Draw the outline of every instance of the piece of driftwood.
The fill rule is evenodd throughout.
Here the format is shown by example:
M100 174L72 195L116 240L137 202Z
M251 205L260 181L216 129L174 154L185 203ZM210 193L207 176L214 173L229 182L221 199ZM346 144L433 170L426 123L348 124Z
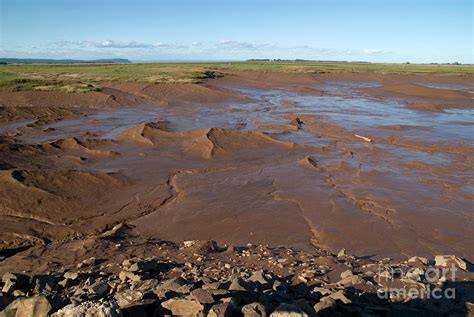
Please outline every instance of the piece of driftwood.
M371 140L370 138L355 134L354 135L354 136L363 140L370 143L370 142L374 142L372 138Z

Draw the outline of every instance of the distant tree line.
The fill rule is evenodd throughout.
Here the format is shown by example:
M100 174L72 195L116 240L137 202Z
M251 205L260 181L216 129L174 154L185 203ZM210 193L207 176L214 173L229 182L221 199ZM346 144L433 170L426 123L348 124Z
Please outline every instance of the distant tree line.
M0 58L0 64L104 64L127 63L131 63L131 61L127 59L108 59L86 60L62 59L44 59L24 58L26 59L18 58Z

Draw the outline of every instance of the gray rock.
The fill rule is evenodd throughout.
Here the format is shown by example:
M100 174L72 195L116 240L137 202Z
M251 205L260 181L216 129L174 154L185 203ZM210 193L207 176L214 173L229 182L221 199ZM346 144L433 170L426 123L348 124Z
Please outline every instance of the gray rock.
M0 317L47 317L52 308L45 296L33 296L35 297L23 298L19 298L14 301L10 304L0 313Z
M267 315L265 307L263 304L256 302L254 303L248 304L243 306L241 310L242 314L246 317L266 317Z

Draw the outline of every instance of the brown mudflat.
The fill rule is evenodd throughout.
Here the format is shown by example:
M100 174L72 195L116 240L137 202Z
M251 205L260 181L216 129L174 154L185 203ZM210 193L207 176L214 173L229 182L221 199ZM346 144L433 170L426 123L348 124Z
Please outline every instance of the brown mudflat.
M133 225L134 234L176 241L214 239L221 243L282 245L310 250L315 246L334 251L344 246L351 254L402 257L415 255L454 254L474 261L474 249L471 238L474 233L473 198L473 80L468 78L381 75L333 74L312 75L266 74L245 72L232 74L200 85L155 85L132 83L104 83L102 92L79 93L41 92L1 92L0 250L8 256L4 264L15 260L13 249L26 247L45 248L49 243L96 235L118 223ZM47 262L48 257L37 260Z

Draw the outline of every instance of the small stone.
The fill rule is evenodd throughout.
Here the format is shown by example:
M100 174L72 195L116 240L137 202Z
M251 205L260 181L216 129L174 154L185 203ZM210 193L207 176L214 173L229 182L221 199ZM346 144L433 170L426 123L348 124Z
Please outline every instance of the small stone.
M184 247L187 248L191 247L192 246L196 243L196 240L187 240L189 241L184 241L183 244Z
M285 264L289 261L286 259L278 259L277 262L281 264Z
M13 292L13 296L16 297L25 297L26 295L26 293L24 291L20 290L16 290L14 291Z
M343 248L338 252L337 256L338 258L346 256L346 252L345 248Z
M67 272L64 274L64 278L70 280L76 280L79 276L80 275L76 272Z
M411 263L416 263L418 262L423 264L428 265L429 261L428 259L424 257L414 256L407 260L409 261L406 262Z
M141 276L136 274L132 272L126 271L121 271L119 274L119 278L122 282L126 282L128 280L136 282L141 281Z
M92 257L83 261L77 265L78 268L82 268L95 265L97 264L97 259L94 257Z
M241 310L242 314L246 317L266 317L267 315L265 307L263 304L256 302L254 303L248 304L243 306Z

